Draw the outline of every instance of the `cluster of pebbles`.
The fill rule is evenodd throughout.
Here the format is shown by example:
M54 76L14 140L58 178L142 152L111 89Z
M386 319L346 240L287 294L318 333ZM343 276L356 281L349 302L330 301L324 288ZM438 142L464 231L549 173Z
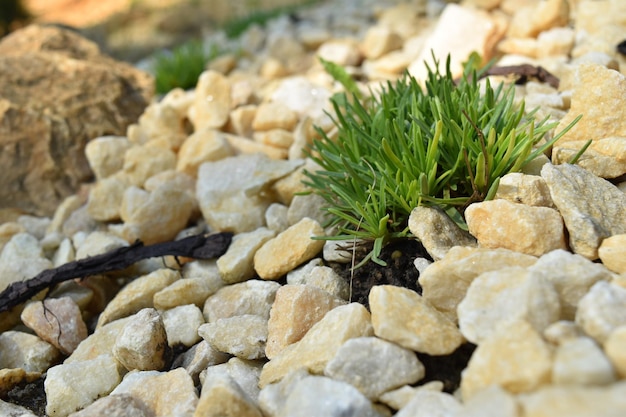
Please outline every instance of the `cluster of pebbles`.
M626 416L626 183L618 181L626 172L626 61L614 50L625 32L626 3L620 0L467 0L457 4L433 0L327 2L272 21L264 28L253 26L234 42L218 34L207 40L237 50L212 62L193 91L175 90L153 103L123 137L95 137L85 150L96 180L85 192L65 199L51 219L26 216L1 225L0 287L34 276L42 270L126 246L138 239L149 245L203 232L230 231L236 233L227 252L216 260L149 258L124 271L61 284L44 299L3 314L0 329L0 415L32 416L43 411L21 407L42 382L47 416L117 416L490 416L507 417ZM338 245L310 238L325 235L323 203L316 195L303 195L303 170L316 168L302 153L321 127L332 137L334 126L326 113L329 97L341 89L316 61L319 56L347 67L366 92L408 70L419 79L432 50L439 58L451 53L454 72L473 50L487 58L498 56L497 65L529 64L544 67L560 79L559 89L533 79L516 87L517 97L563 127L581 113L584 117L552 150L551 159L543 156L520 172L503 177L495 200L471 205L466 212L470 234L460 231L436 208L415 208L408 223L431 257L415 259L422 293L391 285L374 286L367 306L351 301L350 284L328 265L351 261ZM475 346L457 389L445 393L443 382L429 378L420 357L444 357L468 346ZM566 163L589 138L594 141L576 166Z

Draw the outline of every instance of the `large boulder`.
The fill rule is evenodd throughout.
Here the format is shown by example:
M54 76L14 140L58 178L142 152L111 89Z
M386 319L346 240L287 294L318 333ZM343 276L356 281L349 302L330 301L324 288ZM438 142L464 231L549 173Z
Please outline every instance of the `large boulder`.
M84 153L85 146L90 139L106 135L125 135L127 127L138 119L153 96L153 81L151 76L125 63L119 62L101 53L97 45L72 31L53 26L31 25L0 40L0 167L0 209L13 208L39 215L51 215L62 199L75 192L81 183L91 179L92 175Z

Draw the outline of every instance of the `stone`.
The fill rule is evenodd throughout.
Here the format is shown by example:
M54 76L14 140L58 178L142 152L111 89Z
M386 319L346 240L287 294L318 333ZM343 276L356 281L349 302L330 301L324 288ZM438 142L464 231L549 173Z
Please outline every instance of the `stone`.
M9 417L37 417L37 415L33 413L28 409L24 407L14 404L0 400L0 414Z
M289 131L293 130L298 122L298 114L283 103L273 101L260 104L257 109L255 116L252 123L252 128L256 131L267 131L275 129L281 129Z
M3 290L14 282L30 279L46 269L52 268L52 262L44 257L42 249L36 238L26 233L19 233L12 236L10 240L5 244L0 253L0 290Z
M583 387L550 385L519 397L519 403L524 412L524 417L582 417L594 415L601 416L618 416L626 411L626 385L622 382L605 387Z
M215 350L210 344L204 340L202 340L188 350L177 357L173 362L172 369L183 367L192 378L195 385L199 384L201 372L215 365L226 363L229 359L231 355Z
M389 28L384 26L374 26L368 29L360 46L361 53L368 59L376 59L394 50L401 48L403 42L401 37L399 35Z
M609 358L619 377L623 379L626 374L626 351L624 348L626 341L626 326L619 326L613 330L605 341L604 346L604 350L607 357Z
M455 351L463 342L463 337L455 324L443 314L431 306L425 299L415 292L406 288L389 285L372 286L369 296L369 303L372 316L372 325L376 336L397 344L404 348L431 355L446 355Z
M187 191L166 183L152 191L146 202L136 208L125 223L118 228L109 227L111 230L119 234L130 243L139 239L147 245L173 240L176 236L187 224L193 212L195 203Z
M618 72L597 64L589 63L581 63L576 70L572 84L573 89L572 93L570 110L560 122L556 130L559 131L570 124L578 115L584 114L583 118L568 132L559 140L557 148L571 141L587 141L588 139L597 140L613 136L626 137L626 123L619 113L623 107L623 98L626 91L626 78Z
M458 400L450 394L441 392L426 390L419 390L413 397L395 416L400 417L425 417L437 415L443 416L450 415L454 415L461 411L462 407Z
M232 131L232 132L241 137L245 137L249 138L252 137L253 133L252 123L256 114L257 105L252 104L248 105L244 105L237 107L230 112L229 119L229 127Z
M373 337L361 337L348 340L338 350L335 357L328 362L324 370L324 375L338 381L346 382L357 388L363 395L372 400L376 400L384 393L406 384L414 384L425 376L425 369L413 351L401 347L393 343Z
M329 218L328 214L325 209L328 205L325 199L319 195L311 193L306 195L294 195L289 206L287 217L289 225L292 225L297 223L307 216L321 224L328 222Z
M433 68L437 68L432 61L434 55L441 63L445 63L446 57L451 56L450 69L454 77L462 75L462 63L466 61L472 52L477 52L485 62L493 57L495 46L503 34L497 24L486 12L453 4L447 4L438 21L435 28L426 41L418 58L411 63L408 69L409 73L419 80L425 80L427 72L425 62ZM467 28L473 28L469 32Z
M265 145L283 149L288 150L294 141L294 137L293 133L284 129L279 128L275 129L255 132L253 135L253 140L254 140Z
M175 169L176 165L176 154L169 149L158 146L152 146L148 143L140 146L137 145L130 148L125 152L123 168L124 178L131 184L140 187L142 187L147 179L154 175L167 170Z
M347 300L350 298L350 287L347 281L331 268L326 266L316 266L311 269L309 274L304 278L304 284L314 286L327 292L338 299Z
M344 67L349 66L358 66L362 60L362 57L360 52L358 43L356 41L349 39L332 39L325 42L318 48L317 53L319 58L335 63Z
M580 299L576 313L575 321L586 333L600 343L604 343L611 333L617 328L626 324L626 288L603 281L599 281L590 288L589 292Z
M114 221L120 219L120 212L126 189L128 184L118 176L111 176L98 181L90 191L87 206L87 210L89 214L94 220L101 221Z
M119 394L115 395L110 395L99 399L82 410L71 414L69 417L95 417L99 416L116 417L149 417L153 415L150 409L141 401L128 394Z
M38 301L28 304L24 309L21 315L21 319L26 326L30 328L42 339L54 346L65 355L69 355L74 351L81 341L87 337L87 328L85 323L82 318L80 309L72 299L68 297L57 298L57 299L52 298L42 301Z
M462 412L458 414L467 417L519 417L519 406L516 397L498 385L491 385L474 394L470 399L464 402Z
M287 220L288 206L278 203L272 203L267 209L265 213L265 221L267 225L267 228L273 231L277 234L282 232L288 228L289 224Z
M520 203L528 206L549 207L554 207L550 194L549 188L542 177L535 175L529 175L515 172L504 175L501 179L494 199L503 199L515 203ZM532 105L528 107L534 108Z
M337 307L329 312L307 332L301 340L285 348L276 356L266 363L260 377L259 386L262 388L271 383L279 381L293 370L303 367L313 373L321 374L327 363L335 356L337 351L345 341L355 337L372 336L373 330L370 320L370 314L362 304L352 303Z
M82 341L70 356L63 362L66 364L94 359L102 355L109 355L113 357L113 350L117 337L127 323L130 321L131 317L127 317L110 322L96 329L95 332Z
M229 284L239 283L253 278L255 274L253 262L254 256L258 249L269 240L275 237L276 233L268 228L263 227L247 233L241 233L234 236L230 245L226 253L217 260L217 266L223 281Z
M179 279L180 279L180 272L168 269L160 269L138 278L129 283L121 289L106 307L98 319L98 328L111 321L134 314L144 308L148 308L153 306L153 298L156 293Z
M210 161L217 161L226 157L233 156L234 152L226 138L221 132L212 128L206 128L201 130L197 130L184 141L179 150L176 166L177 170L185 173L195 178L199 167L202 163Z
M310 375L306 369L302 368L298 368L285 376L280 382L269 384L260 390L258 399L259 407L265 416L278 416L286 401L294 387L296 382Z
M177 416L184 417L192 417L198 402L198 397L192 379L182 367L167 372L149 371L134 371L125 375L121 383L112 391L110 395L119 395L128 394L142 403L150 412L150 416L159 417Z
M386 392L380 396L379 401L394 410L399 410L406 406L417 393L422 390L429 390L442 392L443 388L443 382L439 381L431 381L417 387L406 385L394 390Z
M379 413L374 408L371 402L350 384L321 376L308 376L296 382L294 387L286 401L284 406L277 417L303 417L315 415L333 417L379 417ZM320 401L321 397L325 401Z
M570 7L567 0L548 0L537 3L534 9L531 22L532 28L532 35L537 34L556 27L565 26L569 23L569 17Z
M106 232L95 231L88 234L82 243L77 246L75 258L78 260L103 254L129 245L126 241L116 236Z
M323 249L324 242L320 240L313 240L312 237L321 236L325 233L318 222L309 218L304 218L297 223L291 226L274 238L265 243L255 254L254 259L254 268L258 275L263 279L277 279L284 275L299 265L311 259L319 253Z
M458 305L465 296L468 288L473 280L482 273L490 271L495 271L504 267L515 266L527 267L535 263L538 258L504 249L467 248L463 247L453 247L442 260L433 263L425 269L419 278L419 282L422 287L422 297L438 310L445 314L449 318L456 321L457 317L456 309Z
M626 218L621 215L626 209L626 195L609 182L597 177L584 169L570 164L555 165L547 164L542 169L541 174L550 189L553 201L562 216L569 235L569 244L573 251L591 260L598 259L598 249L603 239L615 235L626 233Z
M506 200L491 200L472 204L465 210L465 216L469 231L478 241L481 247L492 248L503 248L535 256L540 256L553 250L567 248L563 220L556 210L546 207L536 207L513 203Z
M538 259L536 263L528 268L529 272L543 277L552 283L558 294L561 308L560 319L565 320L574 320L579 301L595 283L602 280L609 281L612 275L610 271L600 264L594 263L579 255L563 250L556 250L544 255Z
M598 255L603 264L610 270L616 273L621 274L626 273L626 234L620 234L618 235L614 235L603 240L598 249Z
M411 211L408 222L408 227L411 232L422 244L428 253L434 260L441 260L449 250L454 246L476 246L476 239L467 232L463 230L446 214L440 209L435 207L419 206Z
M285 347L299 341L310 329L316 323L322 319L327 312L340 305L346 304L343 300L338 298L323 290L311 285L288 285L280 286L276 294L275 299L270 311L268 326L268 338L265 351L267 358L271 359L281 352Z
M538 332L527 322L523 320L519 320L500 327L477 347L462 375L461 390L463 400L468 400L476 393L492 384L496 384L512 393L530 392L550 381L552 365L551 351Z
M541 32L537 38L537 58L543 58L557 56L566 56L570 54L574 46L576 33L574 29L569 27L554 27L554 28Z
M66 416L89 405L100 397L108 395L122 381L117 361L110 355L104 354L93 359L70 363L66 363L52 367L48 370L44 385L47 403L46 408L46 414L52 417L61 416ZM86 379L86 375L92 376Z
M122 198L120 203L117 207L117 214L123 222L129 222L132 216L138 209L140 207L144 206L148 201L151 193L143 188L131 185L126 187L123 192ZM118 180L115 177L113 181Z
M291 172L301 165L302 161L275 161L262 154L251 154L225 158L219 161L203 163L199 168L196 189L196 195L204 218L212 230L219 231L229 230L238 233L251 231L264 226L264 212L273 201L262 192L268 185Z
M156 310L149 308L145 308L136 313L123 328L118 335L113 349L113 353L116 359L129 371L134 370L144 371L151 370L161 370L167 365L167 348L168 342L164 324L160 315Z
M226 371L237 383L241 388L253 401L257 403L260 391L258 384L264 361L247 360L236 357L231 357L225 365L223 365ZM217 366L212 368L215 369L219 367Z
M0 369L0 394L4 398L6 398L8 393L11 392L14 388L31 383L42 377L42 374L38 372L28 372L21 368L7 368L3 369Z
M188 347L190 347L202 340L197 331L200 326L205 323L201 310L196 305L188 304L166 310L161 313L163 323L167 337L167 341L170 346L182 345Z
M303 76L293 76L281 80L279 84L270 96L271 101L283 104L300 115L307 115L313 118L324 116L324 110L330 110L328 100L332 94L328 89L311 81Z
M2 150L1 166L12 167L5 175L0 199L3 208L14 207L39 215L51 215L63 199L77 191L80 183L88 181L93 176L84 153L86 145L91 139L105 135L124 135L127 127L139 117L153 96L153 77L128 64L117 61L101 53L97 45L72 31L51 25L31 25L5 37L0 44L1 57L0 64L2 100L0 106L0 129L4 132L0 146Z
M193 416L198 417L262 417L262 414L255 402L247 396L239 386L235 380L226 373L214 373L203 385L197 407Z
M559 385L577 385L584 386L607 385L615 382L616 378L615 371L611 363L600 347L591 339L587 337L580 337L568 340L559 345L554 355L554 362L552 370L552 383Z
M422 2L416 2L414 3L400 3L381 12L378 22L379 25L387 27L397 32L403 39L407 39L415 35L419 31L419 27L425 23L420 17L424 15L426 5Z
M180 279L155 293L153 297L153 305L155 309L164 310L171 309L184 305L193 304L199 307L203 306L208 297L216 292L218 288L212 288L211 284L204 279L200 278L189 278L187 279Z
M216 71L210 70L202 73L198 79L195 91L195 98L192 105L189 109L188 114L189 119L193 125L195 131L199 131L205 128L213 128L218 129L225 125L228 120L229 113L231 109L231 84L228 78Z
M595 138L576 163L595 175L602 178L616 178L626 173L626 137L622 136L610 136L602 138ZM552 154L552 160L554 164L560 164L567 163L586 145L586 141L578 140L573 140L562 143L557 141L559 146L554 148Z
M32 372L43 373L60 359L60 352L52 345L44 341L37 336L19 331L13 331L11 330L0 333L0 351L2 351L0 358L0 369L20 368L28 372Z
M280 287L279 283L256 280L250 280L242 283L231 285L224 287L208 298L204 306L203 314L207 323L215 322L220 319L249 314L256 315L266 320L270 318L270 310L275 299L276 293Z
M267 145L250 139L246 137L242 137L228 134L226 137L230 145L235 151L235 155L263 154L273 160L282 160L287 159L289 151L285 149Z
M497 330L498 326L505 326L507 322L522 319L531 324L536 331L541 333L551 324L559 320L561 310L559 300L559 295L548 278L520 267L509 267L495 271L483 273L473 280L465 297L458 306L457 310L460 331L467 340L475 344L480 344Z
M97 181L100 181L122 170L124 163L124 157L125 153L132 145L125 136L103 136L90 140L85 147L85 155Z
M248 314L225 318L222 318L212 322L201 325L198 329L198 334L210 344L214 348L219 351L231 354L240 358L251 360L265 358L265 347L267 339L267 320L260 316Z
M42 217L27 215L22 215L17 218L17 222L23 227L25 232L30 234L40 240L44 239L47 230L51 222L51 219L47 217Z
M543 336L545 340L553 345L557 346L567 341L581 337L585 335L581 328L577 324L572 321L561 320L552 324L545 329L543 333Z

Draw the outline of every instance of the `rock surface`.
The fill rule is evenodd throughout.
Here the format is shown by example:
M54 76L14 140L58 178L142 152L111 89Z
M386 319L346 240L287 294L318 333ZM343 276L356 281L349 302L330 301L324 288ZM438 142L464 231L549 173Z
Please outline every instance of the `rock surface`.
M84 154L85 146L90 140L107 135L124 135L128 126L136 121L152 98L152 77L124 63L117 62L101 53L97 45L68 30L50 26L33 25L7 36L0 44L0 71L2 75L0 123L2 156L0 160L3 166L12 168L4 173L1 193L2 208L14 207L40 215L51 215L64 198L76 192L80 183L89 180L92 174Z

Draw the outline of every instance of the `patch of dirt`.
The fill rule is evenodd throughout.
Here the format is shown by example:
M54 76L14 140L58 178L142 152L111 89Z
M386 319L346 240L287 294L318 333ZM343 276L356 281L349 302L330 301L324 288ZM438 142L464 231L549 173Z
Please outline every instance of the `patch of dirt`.
M8 392L7 396L2 400L27 408L38 416L46 416L45 410L46 404L46 397L44 389L44 382L45 378L42 377L30 383L22 384L16 386Z

